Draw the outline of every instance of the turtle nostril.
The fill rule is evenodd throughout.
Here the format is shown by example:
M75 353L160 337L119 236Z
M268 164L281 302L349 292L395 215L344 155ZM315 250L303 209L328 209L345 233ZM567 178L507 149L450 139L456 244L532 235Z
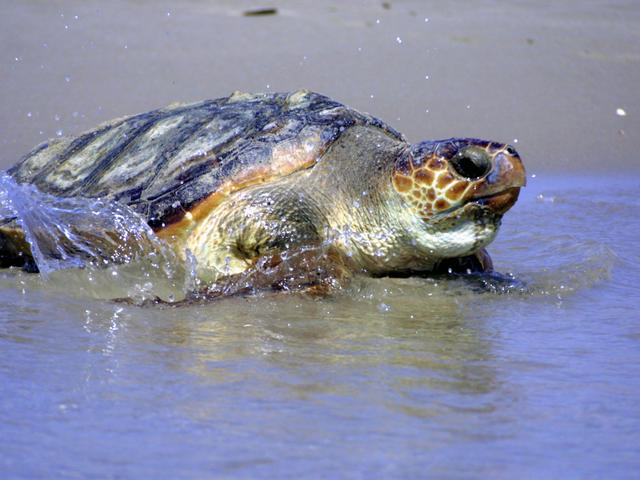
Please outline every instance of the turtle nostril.
M485 151L475 148L468 148L460 151L451 159L451 163L455 171L462 176L468 179L473 180L481 178L490 172L491 168L491 160Z

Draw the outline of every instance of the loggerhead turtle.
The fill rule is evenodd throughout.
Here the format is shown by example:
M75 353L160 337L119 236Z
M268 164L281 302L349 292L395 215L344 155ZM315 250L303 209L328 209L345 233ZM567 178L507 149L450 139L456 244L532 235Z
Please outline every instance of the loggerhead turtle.
M484 249L496 236L503 214L514 204L527 175L514 147L500 143L466 138L427 141L411 145L397 131L376 118L357 111L317 93L301 90L291 93L248 94L236 92L229 97L190 104L173 104L166 108L111 121L77 137L55 139L38 146L7 172L17 183L29 183L56 197L106 198L127 205L146 220L157 236L172 245L180 257L196 258L196 276L207 285L242 276L279 288L328 285L354 271L374 275L405 275L452 270L490 270L492 262ZM32 254L16 219L0 219L0 265L28 265Z

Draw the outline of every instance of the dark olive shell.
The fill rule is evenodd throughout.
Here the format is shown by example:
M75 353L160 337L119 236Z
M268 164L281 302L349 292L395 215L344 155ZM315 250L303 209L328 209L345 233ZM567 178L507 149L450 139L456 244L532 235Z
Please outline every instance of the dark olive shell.
M9 173L20 183L30 182L44 192L59 196L106 197L126 204L145 217L153 227L160 228L180 217L224 184L236 181L241 184L249 169L266 182L299 168L307 168L321 157L323 152L347 129L355 125L367 125L402 140L401 135L378 119L358 112L319 94L302 90L294 93L252 94L235 93L229 97L185 105L177 105L108 122L75 138L61 138L44 143L25 156Z

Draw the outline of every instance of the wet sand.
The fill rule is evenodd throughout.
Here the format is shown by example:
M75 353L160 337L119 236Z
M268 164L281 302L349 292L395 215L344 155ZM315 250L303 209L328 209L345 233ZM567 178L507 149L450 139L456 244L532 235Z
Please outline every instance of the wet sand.
M384 2L278 1L264 3L225 1L32 1L2 0L0 23L0 99L0 167L6 168L35 145L55 135L74 135L112 118L156 108L175 101L191 101L224 96L234 91L288 91L302 87L322 92L351 106L376 115L404 133L410 141L457 136L473 136L515 143L532 174L542 170L626 172L638 169L640 49L640 10L634 1L574 3L567 7L551 2L469 2L401 1ZM273 15L245 16L242 12L267 6L278 10Z

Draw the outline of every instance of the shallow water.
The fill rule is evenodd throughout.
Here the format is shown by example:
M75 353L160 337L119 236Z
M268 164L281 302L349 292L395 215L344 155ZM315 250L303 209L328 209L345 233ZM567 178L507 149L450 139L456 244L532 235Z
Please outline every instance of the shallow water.
M313 476L344 478L489 477L493 478L588 477L633 477L640 467L640 412L636 406L640 393L639 266L636 236L640 214L637 179L537 175L531 178L517 205L507 214L501 234L490 249L502 277L375 279L358 279L344 294L317 301L293 294L228 299L182 308L138 307L104 301L104 289L119 281L111 271L56 271L46 279L17 271L0 271L0 375L3 393L0 400L0 469L10 477L75 476L138 476L267 478ZM156 280L153 271L139 274L139 289Z

